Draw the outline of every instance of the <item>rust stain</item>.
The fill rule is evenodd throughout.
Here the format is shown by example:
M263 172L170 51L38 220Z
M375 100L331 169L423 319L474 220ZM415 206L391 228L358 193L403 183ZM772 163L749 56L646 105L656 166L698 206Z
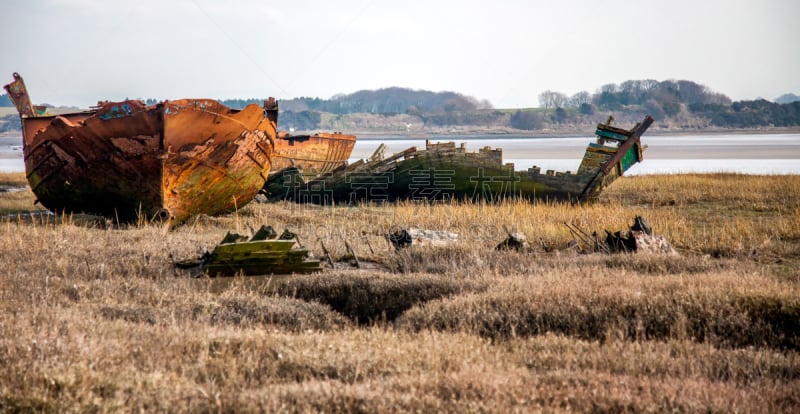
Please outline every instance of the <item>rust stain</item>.
M17 105L23 124L23 145L28 181L39 201L50 210L99 214L123 221L135 220L141 217L166 219L178 224L195 215L223 213L243 206L253 198L269 173L277 125L277 101L271 99L262 107L252 104L241 110L235 110L209 99L181 99L148 106L140 101L102 102L90 111L54 116L38 116L25 108L30 102L21 77L16 73L14 81L5 90L24 91L22 95L10 95Z

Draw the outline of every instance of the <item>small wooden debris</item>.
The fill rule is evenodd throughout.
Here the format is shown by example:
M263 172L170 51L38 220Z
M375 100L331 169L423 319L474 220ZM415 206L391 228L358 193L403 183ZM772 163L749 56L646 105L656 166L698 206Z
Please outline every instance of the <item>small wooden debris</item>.
M304 274L322 271L319 260L310 260L308 250L297 247L296 235L286 230L279 238L275 239L277 234L271 226L262 226L249 240L244 236L229 232L217 246L209 253L205 253L200 259L178 262L175 267L186 268L197 265L211 276L232 276L240 274L249 275L289 274L297 273Z
M324 255L324 257L328 263L331 268L335 268L335 265L329 251L322 240L320 240L321 247L323 251Z
M513 233L509 233L508 237L502 242L496 246L496 250L514 250L518 251L530 249L530 245L527 240L526 236L523 233L515 232Z
M649 235L643 232L631 231L632 234L636 242L636 249L637 253L664 254L664 255L677 256L677 252L666 239L664 236L657 236Z
M627 232L619 231L612 233L606 229L606 238L605 242L610 252L619 253L644 253L655 254L678 255L677 251L670 244L663 236L655 236L650 226L644 218L640 216L636 216L633 224Z
M596 232L588 233L577 225L564 222L564 224L569 230L574 240L571 242L569 247L576 249L578 253L582 253L584 254L596 252L611 253L611 252L606 243L598 239Z
M297 240L297 234L292 232L287 229L285 229L283 233L279 236L279 240Z
M344 242L346 249L353 260L356 268L361 268L361 265L359 260L354 250L349 243L345 240Z
M278 235L272 226L262 225L260 229L255 232L250 241L271 240L275 239Z
M221 244L226 244L243 242L248 240L247 237L236 233L227 232L220 243Z
M608 254L615 253L644 253L677 255L677 252L663 236L655 236L650 226L642 216L635 216L633 225L626 231L613 231L605 230L606 235L605 239L599 239L596 232L589 234L575 224L564 223L573 237L570 247L575 249L580 253L586 254L600 252Z
M398 249L413 245L418 245L441 246L454 243L458 240L458 234L445 231L429 230L411 228L406 229L402 229L388 235L387 236L388 239L396 249Z

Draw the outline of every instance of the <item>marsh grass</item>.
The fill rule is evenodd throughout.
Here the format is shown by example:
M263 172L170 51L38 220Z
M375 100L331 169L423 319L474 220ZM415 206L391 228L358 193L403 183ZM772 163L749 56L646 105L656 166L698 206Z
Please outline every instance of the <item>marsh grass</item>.
M642 340L689 339L722 347L738 347L751 346L784 348L797 351L800 347L800 291L792 284L766 282L761 278L735 272L709 277L704 275L657 277L641 280L632 274L603 274L596 269L586 268L567 275L556 271L534 276L501 280L486 292L435 301L415 308L402 316L398 325L418 330L466 331L494 339L554 333L603 342L612 339Z
M27 181L24 173L0 173L0 216L17 213L35 212L44 211L42 207L38 205L34 206L33 203L34 198L33 194L27 186ZM21 192L17 190L24 188Z
M481 412L538 411L743 411L796 412L800 407L800 177L707 176L626 177L610 188L599 203L586 206L508 201L497 204L457 203L317 207L288 204L250 205L226 217L200 217L175 230L143 221L124 225L95 225L72 215L34 219L4 218L0 225L0 412L237 411ZM323 242L335 260L347 257L346 239L359 257L379 262L380 269L327 271L318 275L271 278L192 279L172 266L175 261L195 257L214 246L228 230L246 234L263 224L292 230L315 256L321 256ZM642 215L682 253L679 257L636 255L580 255L566 248L572 240L564 221L590 231L626 229L635 215ZM406 226L458 232L459 242L443 247L393 250L383 235ZM533 244L530 252L494 251L508 230L523 232ZM18 202L17 212L34 210L32 193L13 200L0 193L0 210ZM0 183L21 178L0 174Z
M356 323L365 324L380 322L393 321L404 312L414 306L432 300L450 296L465 292L481 291L486 289L487 284L448 278L427 274L355 274L351 273L334 273L322 278L313 275L294 278L279 287L278 294L324 304L346 316Z

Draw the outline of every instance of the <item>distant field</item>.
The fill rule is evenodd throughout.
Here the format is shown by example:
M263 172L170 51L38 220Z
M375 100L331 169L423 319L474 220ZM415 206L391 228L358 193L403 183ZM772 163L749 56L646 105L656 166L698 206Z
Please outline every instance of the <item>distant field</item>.
M144 222L121 228L75 216L44 216L30 191L0 193L0 213L39 212L0 219L0 349L0 412L707 412L800 412L800 176L754 176L711 174L630 177L617 180L596 204L581 206L511 201L497 204L451 203L319 207L283 203L250 204L231 216L201 218L172 230ZM324 242L334 259L348 258L346 239L360 259L382 264L379 269L331 270L308 276L193 279L172 266L176 260L194 258L211 248L229 231L245 233L264 224L291 229L318 258ZM590 233L625 229L636 214L646 217L656 234L664 235L680 252L680 256L577 254L566 221ZM383 236L399 226L458 232L459 242L446 247L393 250ZM524 252L494 250L509 231L524 233L533 246ZM25 175L0 173L0 188L25 186Z

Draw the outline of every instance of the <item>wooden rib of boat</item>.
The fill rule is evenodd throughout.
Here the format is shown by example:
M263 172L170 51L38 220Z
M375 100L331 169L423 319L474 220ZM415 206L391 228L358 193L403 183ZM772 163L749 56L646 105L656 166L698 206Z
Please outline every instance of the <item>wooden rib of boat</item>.
M346 165L355 145L356 136L339 133L326 133L322 132L311 135L291 135L281 132L276 139L272 159L272 171L277 173L287 168L296 167L300 169L305 176L316 176L324 174Z
M370 160L362 160L309 180L297 171L290 169L270 177L265 187L268 199L320 204L378 202L406 199L417 200L437 200L456 199L493 200L509 198L541 199L559 201L584 202L596 199L604 189L631 167L643 159L643 147L640 141L641 136L653 122L653 118L649 116L629 130L611 126L612 117L606 124L598 124L596 131L597 140L587 146L583 159L577 172L541 171L537 166L524 171L514 171L514 165L502 163L502 149L483 148L476 152L468 152L464 144L427 142L425 149L410 148L386 158L377 152Z
M4 87L16 106L22 120L24 159L28 181L33 192L43 206L54 212L81 212L101 215L120 221L156 218L178 224L197 214L210 215L232 211L251 201L264 184L271 167L270 159L276 134L278 110L277 101L271 98L262 107L252 104L241 110L235 110L210 99L182 99L146 105L140 101L102 102L90 110L58 115L42 114L32 105L22 77L14 73L14 81Z

